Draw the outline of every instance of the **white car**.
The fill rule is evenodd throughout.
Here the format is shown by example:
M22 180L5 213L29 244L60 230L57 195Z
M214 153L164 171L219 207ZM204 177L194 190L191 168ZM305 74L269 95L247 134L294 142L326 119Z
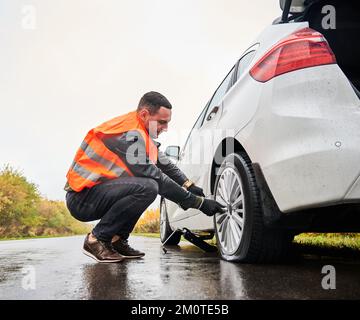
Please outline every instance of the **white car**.
M160 214L162 243L174 231L185 227L209 238L216 234L218 248L222 258L229 261L249 262L253 263L274 261L285 255L295 234L303 232L360 232L360 43L358 39L360 32L360 9L356 1L307 1L307 7L302 0L279 1L284 13L262 32L242 55L217 89L199 116L183 148L168 146L166 153L177 158L177 164L191 180L204 189L205 194L227 206L226 213L209 217L195 209L183 210L176 204L161 198ZM178 244L181 235L176 231L167 244Z

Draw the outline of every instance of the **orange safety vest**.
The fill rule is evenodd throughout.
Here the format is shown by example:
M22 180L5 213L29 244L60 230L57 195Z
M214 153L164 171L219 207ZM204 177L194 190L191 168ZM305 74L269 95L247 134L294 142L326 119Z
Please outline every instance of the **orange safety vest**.
M158 150L142 123L137 116L137 112L134 111L110 120L90 130L87 134L76 154L73 162L66 176L68 183L72 190L79 192L86 187L90 188L97 184L107 180L117 178L121 176L133 176L130 170L118 156L107 148L101 140L101 137L105 135L116 135L135 130L140 133L145 142L146 149L146 153L150 160L155 164L158 156Z

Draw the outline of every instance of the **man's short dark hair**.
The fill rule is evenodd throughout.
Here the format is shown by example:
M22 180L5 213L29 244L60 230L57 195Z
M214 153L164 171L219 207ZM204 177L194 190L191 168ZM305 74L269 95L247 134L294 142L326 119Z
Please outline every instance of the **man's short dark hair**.
M168 109L172 109L172 106L166 97L159 93L154 91L153 91L145 93L142 98L141 98L137 109L138 111L144 108L148 109L151 115L155 114L160 108L160 107L164 107Z

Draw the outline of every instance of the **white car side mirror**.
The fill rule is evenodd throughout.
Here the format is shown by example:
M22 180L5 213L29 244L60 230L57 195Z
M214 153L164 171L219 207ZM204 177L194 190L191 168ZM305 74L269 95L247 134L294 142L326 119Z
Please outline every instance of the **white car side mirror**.
M176 160L179 160L180 147L178 146L168 146L165 151L165 155Z

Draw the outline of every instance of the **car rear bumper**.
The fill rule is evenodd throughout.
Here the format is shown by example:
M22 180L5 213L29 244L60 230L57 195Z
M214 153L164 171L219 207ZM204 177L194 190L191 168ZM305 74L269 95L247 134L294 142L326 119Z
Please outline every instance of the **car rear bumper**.
M346 194L344 198L344 200L350 201L355 200L356 202L359 201L360 197L360 175L356 180L351 186L349 190Z
M351 149L339 150L329 150L312 150L305 154L289 157L273 163L263 168L264 175L269 182L269 186L278 204L280 209L284 212L296 211L300 209L338 204L345 202L360 202L360 180L354 181L359 175L359 166L360 152Z
M360 201L350 202L333 203L329 205L318 207L313 207L306 209L293 211L290 213L285 213L280 210L269 188L259 164L253 163L253 168L260 193L264 223L267 227L271 228L291 230L296 233L307 232L360 232Z

